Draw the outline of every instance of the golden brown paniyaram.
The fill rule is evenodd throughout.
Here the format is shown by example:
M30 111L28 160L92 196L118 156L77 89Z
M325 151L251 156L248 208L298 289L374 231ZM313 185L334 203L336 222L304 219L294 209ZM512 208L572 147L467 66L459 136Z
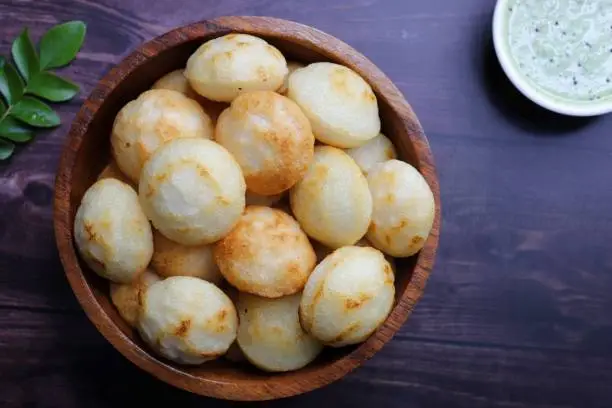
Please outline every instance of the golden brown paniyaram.
M198 278L182 276L175 276L153 284L141 295L141 308L138 323L138 329L145 341L159 354L175 362L183 364L198 364L223 356L235 339L238 323L237 313L231 300L217 286Z
M140 297L149 286L161 280L161 279L152 269L147 269L137 278L133 282L121 284L110 282L110 295L112 302L122 317L131 327L135 327L137 322L140 311Z
M214 250L215 259L225 279L238 290L264 297L274 298L292 294L301 291L316 262L315 253L306 235L294 218L280 210L267 207L249 206L231 232L217 243Z
M373 139L358 147L345 150L347 153L352 158L361 169L366 176L369 170L376 164L397 158L396 150L393 144L386 136L381 133Z
M176 91L164 89L154 89L143 93L123 107L115 118L111 135L111 143L113 155L121 171L134 183L138 183L142 168L146 160L162 145L166 142L173 139L194 137L208 139L213 138L213 128L211 119L197 102Z
M203 245L217 241L231 230L244 210L246 188L242 172L238 164L227 150L215 142L199 138L179 138L168 142L161 146L145 164L138 188L140 201L143 210L156 229L170 239L184 245Z
M134 281L147 267L151 259L153 251L153 242L151 228L140 206L137 194L129 185L113 178L106 178L97 181L86 191L76 213L74 223L74 233L76 245L85 261L96 273L105 278L118 283L128 283Z
M372 211L372 198L365 178L360 169L351 157L341 150L330 146L316 146L314 157L305 175L290 191L290 200L292 211L301 226L309 236L329 247L336 248L346 245L352 245L364 236L370 223Z
M372 220L366 236L373 246L392 256L399 257L407 257L415 254L422 248L434 222L436 206L434 196L427 182L419 172L412 166L400 160L391 160L373 166L370 170L367 178L373 201L373 209Z
M300 293L275 299L264 298L244 293L240 293L237 305L240 318L240 324L237 336L237 342L247 359L256 366L266 371L281 372L299 369L311 362L323 350L323 345L312 336L305 332L299 322L298 310L301 298Z
M108 178L113 178L123 182L135 188L133 183L126 175L122 173L114 159L112 159L109 164L105 167L99 175L97 180Z
M291 100L274 92L265 91L241 93L219 117L215 131L215 140L229 151L241 166L248 190L261 195L275 195L287 190L303 177L313 157L314 139L309 121L298 106Z
M151 261L151 265L158 274L163 277L178 276L191 276L203 279L218 285L222 281L222 277L214 260L213 251L213 246L208 244L191 246L182 245L167 238L159 232L155 230L153 231L154 245L154 253Z
M289 77L287 83L287 96L299 105L311 122L315 136L320 142L342 148L350 148L362 145L376 136L380 131L381 127L377 99L369 84L359 75L348 67L338 64L326 62L318 62L296 70Z
M381 325L388 315L393 304L395 291L393 270L383 253L372 247L346 246L336 250L319 263L309 278L302 296L299 311L301 324L306 331L324 344L334 347L338 347L362 342Z
M233 33L209 41L200 46L188 59L185 74L194 90L202 96L215 101L230 102L240 94L246 92L262 90L275 91L281 86L288 71L285 58L279 50L261 38L245 34Z

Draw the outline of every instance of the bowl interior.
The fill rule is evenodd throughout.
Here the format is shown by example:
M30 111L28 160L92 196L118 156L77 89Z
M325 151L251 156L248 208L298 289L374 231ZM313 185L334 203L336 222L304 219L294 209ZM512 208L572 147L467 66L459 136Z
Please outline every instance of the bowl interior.
M372 355L397 331L421 293L435 252L439 214L438 206L434 230L421 254L407 259L398 260L397 264L395 308L387 321L365 344L338 349L327 348L317 360L299 371L272 375L254 368L247 364L238 364L222 359L194 367L176 365L151 353L135 331L126 324L110 302L108 282L94 274L75 254L75 247L62 249L61 236L58 232L58 244L70 283L89 316L105 336L125 355L138 365L160 378L180 387L202 394L231 399L264 399L291 395L306 391L337 379ZM132 65L121 72L122 80L109 86L104 79L88 100L95 100L98 92L105 95L85 126L80 127L78 117L71 132L68 149L72 146L71 160L63 158L61 166L69 166L67 179L69 194L66 218L71 229L77 208L86 189L95 182L98 175L110 159L110 135L115 116L124 105L151 87L154 82L168 72L184 67L188 58L204 41L234 31L248 32L263 38L280 49L288 59L308 63L318 61L331 61L346 65L356 70L368 80L377 94L384 133L394 142L401 159L427 172L426 177L439 204L437 181L430 161L429 149L416 118L403 116L397 109L399 91L389 83L380 85L376 76L369 75L358 62L371 65L363 56L344 58L337 52L296 35L261 32L249 25L245 27L204 30L191 38L183 38L175 45L164 49L162 36L158 50L147 55L146 45L126 60ZM256 394L243 395L244 387L256 385L260 387ZM415 273L416 262L429 265L420 272ZM408 105L401 99L408 113L413 115ZM68 231L66 236L72 242L72 232ZM75 261L74 267L69 267L70 261ZM89 109L87 101L82 109ZM63 179L58 175L58 185ZM237 395L231 395L233 389Z

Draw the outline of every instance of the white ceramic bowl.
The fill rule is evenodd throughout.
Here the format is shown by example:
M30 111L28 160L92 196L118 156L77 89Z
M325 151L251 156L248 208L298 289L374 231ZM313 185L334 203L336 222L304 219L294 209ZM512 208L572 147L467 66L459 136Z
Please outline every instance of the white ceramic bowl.
M498 0L495 8L493 20L493 39L495 51L502 67L509 79L521 93L535 103L547 109L560 114L583 117L600 115L612 112L612 99L608 98L594 101L574 101L549 94L545 91L540 89L535 85L518 70L511 54L508 42L507 27L509 20L509 0Z

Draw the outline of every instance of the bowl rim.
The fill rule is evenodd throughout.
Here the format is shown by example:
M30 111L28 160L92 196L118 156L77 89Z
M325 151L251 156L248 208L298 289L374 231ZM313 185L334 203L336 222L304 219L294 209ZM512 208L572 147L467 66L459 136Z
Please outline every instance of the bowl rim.
M506 41L506 30L509 0L497 0L493 15L493 41L495 52L504 72L516 88L526 97L538 105L553 112L564 115L582 117L596 116L606 114L612 112L612 99L608 100L589 102L576 102L566 99L551 96L547 92L540 90L525 77L518 69L514 63Z
M62 152L56 177L54 197L54 227L56 242L63 267L71 288L89 319L103 336L122 354L133 363L148 373L169 384L200 395L231 400L265 400L288 397L310 391L336 381L368 360L389 341L408 317L422 294L433 265L438 244L441 217L439 185L431 150L422 128L412 109L396 86L367 58L342 41L315 28L287 20L269 17L241 16L226 16L197 22L173 29L139 46L106 74L98 83L83 104L73 122ZM411 279L382 326L363 343L346 355L317 370L306 372L295 371L290 379L280 375L257 381L241 380L240 383L200 377L186 372L157 358L127 337L98 303L80 267L73 239L73 229L70 204L72 175L81 143L99 107L116 86L149 58L176 46L199 39L224 35L233 32L238 32L261 36L265 39L280 39L313 49L331 60L341 61L362 75L400 118L406 134L414 148L420 171L432 189L436 205L434 222L431 232L417 258Z

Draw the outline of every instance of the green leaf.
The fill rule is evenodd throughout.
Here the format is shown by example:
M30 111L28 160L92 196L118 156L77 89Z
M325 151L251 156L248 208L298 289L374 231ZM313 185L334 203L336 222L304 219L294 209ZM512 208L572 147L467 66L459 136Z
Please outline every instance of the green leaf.
M0 99L0 118L6 111L6 106L1 97Z
M29 79L39 71L39 61L33 44L30 38L29 33L26 27L19 36L14 41L12 45L12 53L13 59L22 76L27 80Z
M9 105L17 101L23 94L24 84L16 69L12 64L5 62L1 71L0 69L0 92L4 97Z
M52 73L43 71L35 75L28 84L26 89L26 93L30 93L53 102L62 102L70 100L76 95L79 90L79 86L70 81Z
M86 25L81 21L71 21L54 27L44 34L40 41L39 47L40 49L40 69L56 68L66 65L75 58L83 43L86 31Z
M37 127L54 127L60 125L60 118L47 104L34 98L29 96L26 96L11 107L11 115L20 120L30 125Z
M11 140L15 142L26 142L32 139L33 133L31 129L25 125L22 124L11 116L6 116L0 123L0 136L7 139Z
M15 146L14 144L8 141L0 139L0 160L5 160L9 158L13 153Z
M2 75L4 64L5 66L5 59L4 57L0 55L0 75ZM3 85L0 85L0 103L4 103L3 100L3 93L1 87ZM2 81L1 79L0 82ZM8 101L7 102L8 104Z

